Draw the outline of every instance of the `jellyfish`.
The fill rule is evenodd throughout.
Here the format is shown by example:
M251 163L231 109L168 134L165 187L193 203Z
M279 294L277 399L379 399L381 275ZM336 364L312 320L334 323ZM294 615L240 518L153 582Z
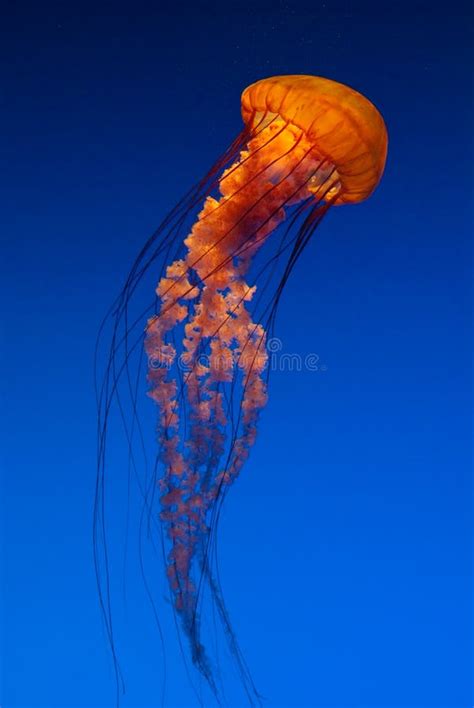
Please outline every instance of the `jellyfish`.
M387 133L381 114L363 95L341 83L315 76L289 75L261 79L244 90L240 101L244 128L205 175L172 210L140 252L101 329L101 337L110 326L105 372L97 388L98 412L98 466L94 523L94 545L100 597L109 639L113 647L113 631L107 559L106 483L110 477L106 463L108 418L114 403L118 404L126 432L130 457L136 468L132 441L146 434L137 414L140 380L147 378L147 397L153 401L156 412L154 461L145 478L138 478L148 526L159 531L171 602L180 630L189 644L192 661L218 700L220 691L213 661L201 638L203 595L207 589L215 605L250 704L259 704L259 696L231 625L216 567L218 519L227 493L241 473L257 437L258 418L268 399L268 338L273 334L278 306L286 282L319 223L331 207L361 202L371 195L381 179L387 154ZM134 316L130 307L147 275L154 278L154 300ZM128 420L121 387L126 386L132 413Z

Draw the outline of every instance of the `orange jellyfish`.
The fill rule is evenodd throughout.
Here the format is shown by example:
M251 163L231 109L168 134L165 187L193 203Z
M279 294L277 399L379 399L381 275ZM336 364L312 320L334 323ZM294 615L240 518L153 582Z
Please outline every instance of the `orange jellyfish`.
M201 601L205 586L211 591L250 703L259 703L257 693L231 627L214 567L216 530L221 506L228 489L238 477L255 441L259 415L267 400L268 355L266 343L283 289L293 267L324 215L333 206L361 202L374 191L383 173L387 150L387 133L381 114L364 96L345 85L319 77L294 75L262 79L244 90L241 101L244 128L204 178L182 200L142 249L109 315L112 331L106 371L98 391L99 425L98 471L94 527L99 586L109 639L113 642L108 581L103 575L107 565L105 518L105 449L108 418L114 399L123 408L119 385L125 380L133 406L133 422L126 429L130 443L139 425L136 420L138 386L130 376L131 355L145 351L149 395L158 406L157 449L153 471L140 485L148 520L160 518L167 576L174 609L191 647L193 661L217 697L219 693L211 662L201 639ZM137 317L130 316L130 302L147 272L155 273L156 300ZM143 334L143 317L148 318Z

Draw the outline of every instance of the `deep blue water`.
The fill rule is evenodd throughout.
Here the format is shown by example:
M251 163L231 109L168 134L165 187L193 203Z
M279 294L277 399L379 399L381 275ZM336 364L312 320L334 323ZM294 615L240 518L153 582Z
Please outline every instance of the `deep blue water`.
M140 247L165 214L240 130L239 99L243 87L262 77L285 73L318 74L352 85L370 98L385 116L390 140L387 168L379 189L366 203L331 210L298 264L282 298L277 328L285 353L317 354L323 370L275 371L255 450L226 502L219 542L221 578L234 627L265 705L283 708L465 708L471 704L471 370L472 76L472 21L468 3L276 2L159 5L155 3L8 3L2 30L4 108L2 112L4 143L2 257L2 629L2 708L108 708L114 705L113 672L97 600L92 555L91 522L95 467L95 405L92 376L93 351L98 325ZM116 596L119 645L127 688L124 707L158 706L163 674L163 652L132 553L124 599ZM158 560L151 570L166 647L166 707L199 705L184 672ZM246 705L235 679L229 678L227 706ZM119 487L116 514L111 520L113 532L123 534Z

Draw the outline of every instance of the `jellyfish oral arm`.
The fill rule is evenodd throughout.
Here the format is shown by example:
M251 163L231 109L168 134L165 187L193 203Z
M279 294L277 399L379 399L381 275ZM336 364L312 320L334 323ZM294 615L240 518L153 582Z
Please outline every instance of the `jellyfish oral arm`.
M162 510L161 514L171 546L167 571L176 606L189 625L196 612L196 586L192 568L197 545L208 531L208 516L223 487L230 485L238 475L255 440L258 415L268 399L263 373L267 365L266 334L262 325L252 321L247 306L257 289L244 279L253 257L283 220L287 209L309 198L316 200L322 188L330 197L340 189L337 172L315 149L302 130L288 124L276 115L257 120L260 127L236 162L219 179L220 198L208 197L190 233L184 242L187 250L185 257L170 264L157 287L161 310L147 325L146 350L149 362L150 395L159 406L158 434L164 471L160 484ZM231 427L224 397L225 387L239 384L241 391L239 418ZM178 359L185 369L181 384L169 374ZM190 423L187 440L181 436L183 400ZM178 349L174 335L176 331L184 332Z

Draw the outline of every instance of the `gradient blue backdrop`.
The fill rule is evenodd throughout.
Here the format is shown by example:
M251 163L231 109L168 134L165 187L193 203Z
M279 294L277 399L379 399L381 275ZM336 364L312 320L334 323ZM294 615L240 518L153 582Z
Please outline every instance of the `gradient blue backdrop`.
M2 35L4 105L2 119L6 162L0 178L4 198L2 240L2 620L3 708L107 708L113 705L112 671L96 599L90 536L95 457L95 413L92 383L92 354L97 327L135 254L162 217L240 129L239 95L247 83L277 73L315 73L348 83L372 98L385 116L390 136L389 158L382 185L368 203L332 210L296 268L281 305L277 331L286 352L317 353L326 371L276 372L256 447L244 474L229 495L221 532L221 570L228 606L255 679L271 707L464 708L470 704L471 645L470 330L471 37L468 4L327 2L200 3L186 4L78 2L7 3ZM126 706L156 706L161 654L145 600L132 609L125 666L129 690ZM197 706L183 673L171 627L169 633L167 706ZM244 703L230 697L232 708Z

